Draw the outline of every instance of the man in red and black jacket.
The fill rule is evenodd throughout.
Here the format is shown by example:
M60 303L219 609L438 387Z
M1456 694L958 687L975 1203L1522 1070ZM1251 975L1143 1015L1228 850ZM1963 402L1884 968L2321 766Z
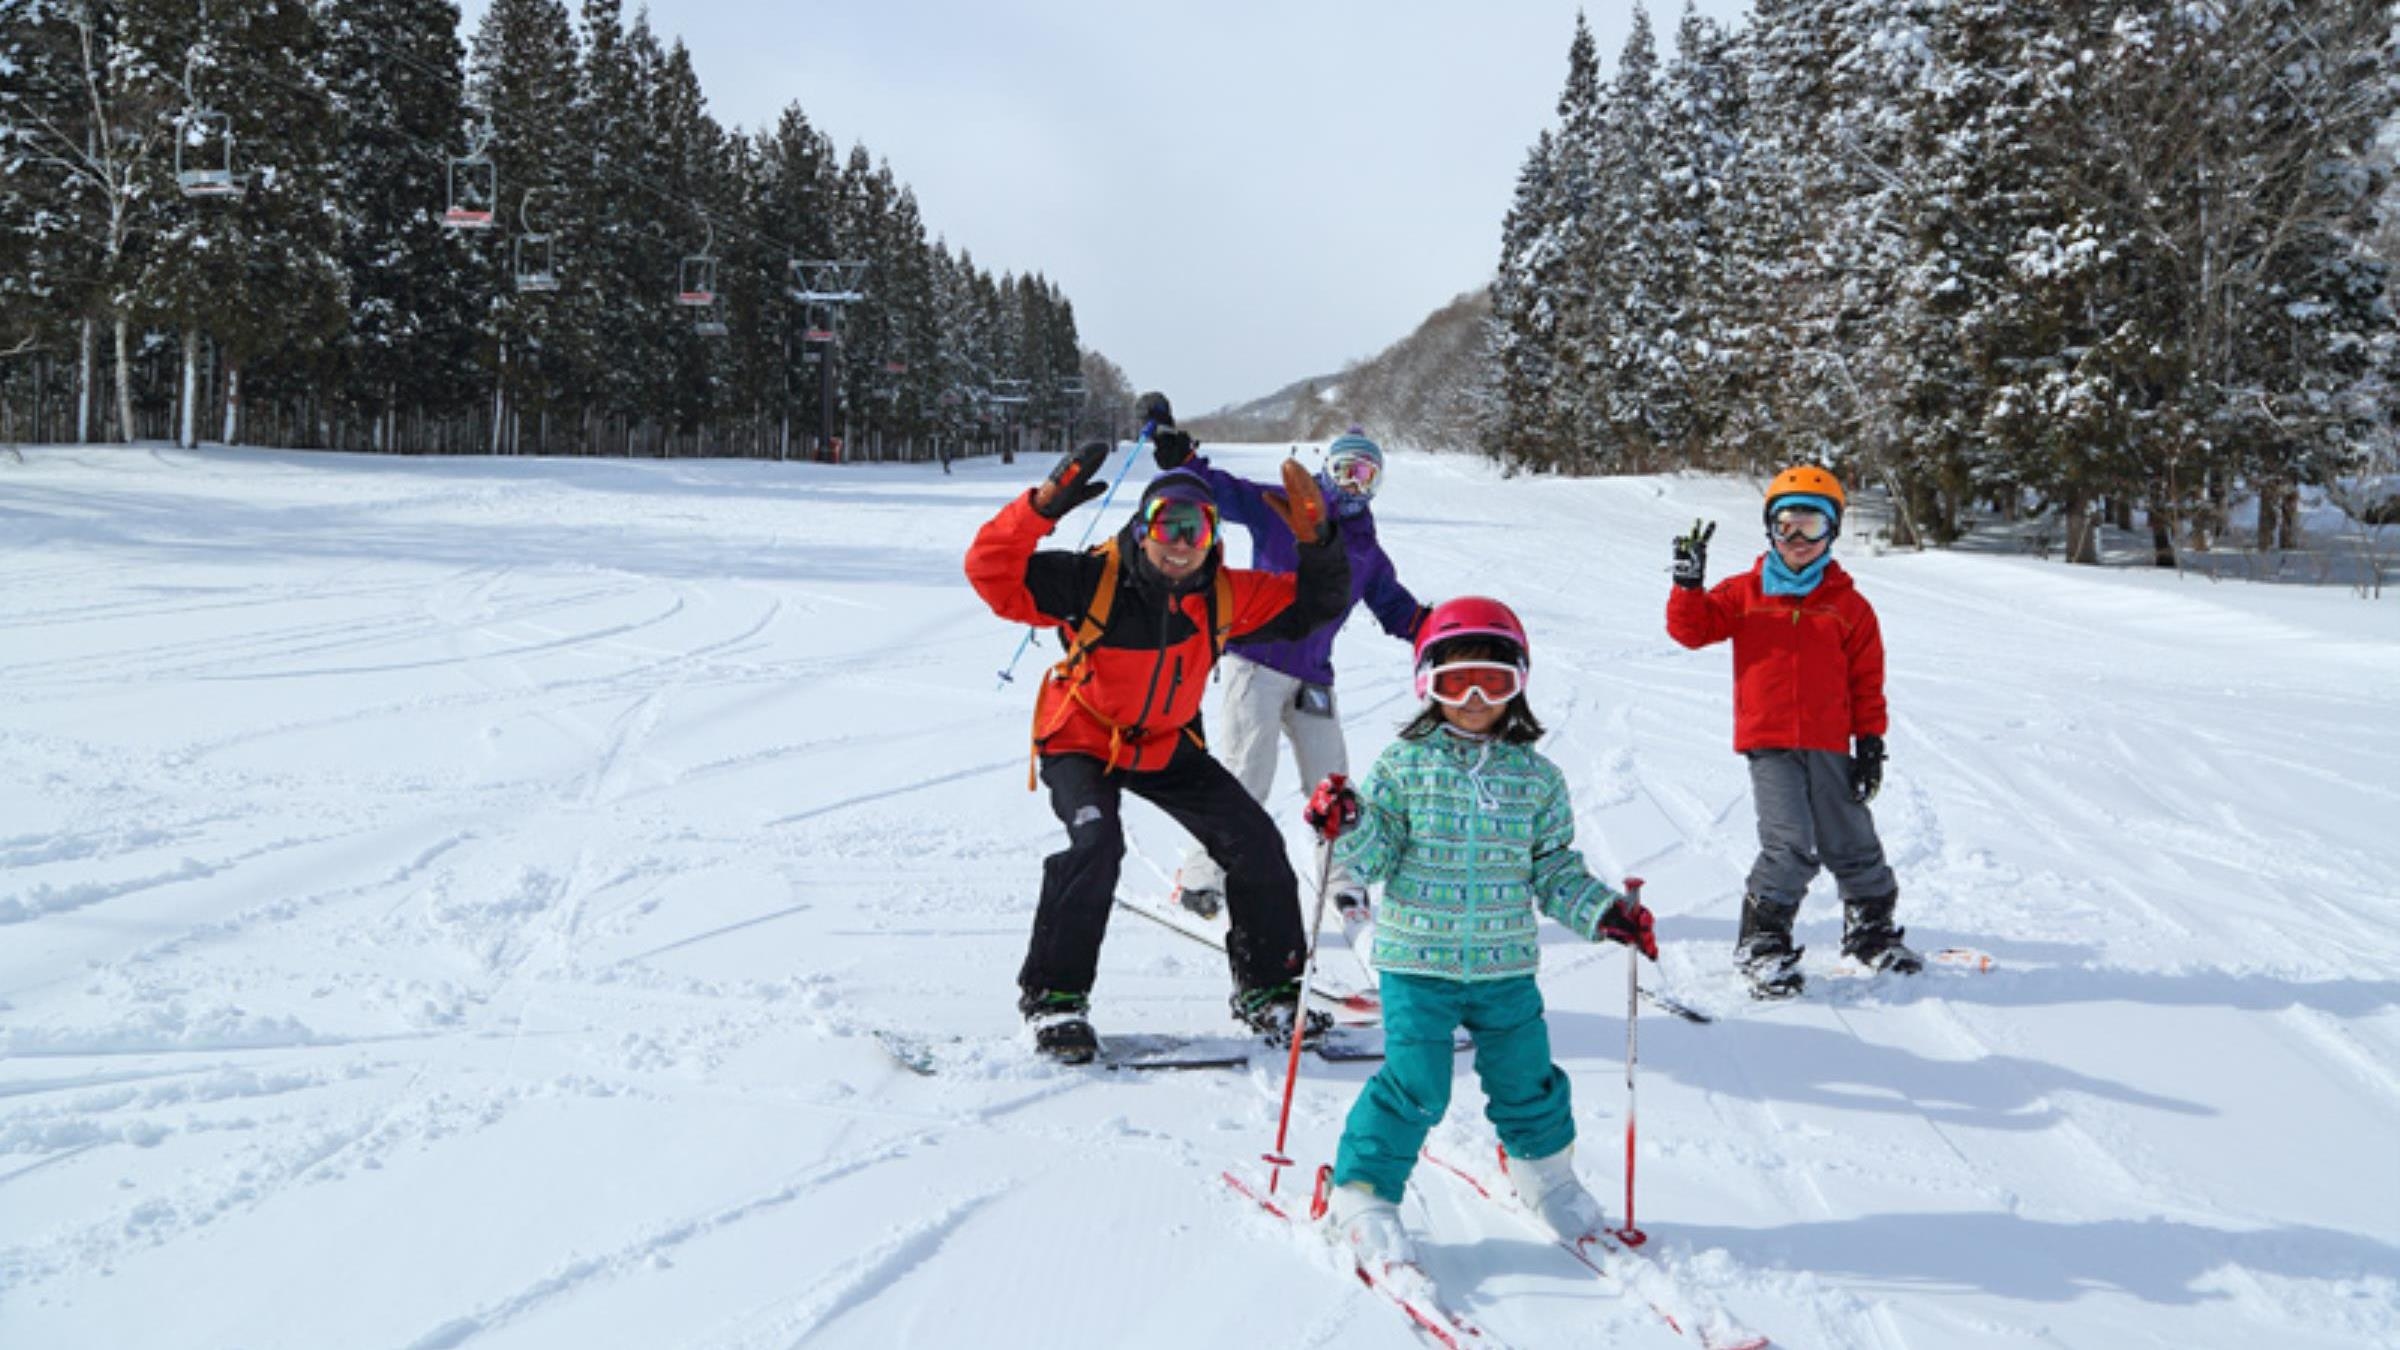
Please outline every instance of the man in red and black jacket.
M1043 681L1035 708L1034 753L1054 811L1069 832L1068 848L1047 858L1029 951L1019 975L1020 1007L1042 1053L1067 1062L1086 1062L1098 1051L1087 1008L1125 849L1119 810L1125 790L1153 803L1204 844L1225 869L1234 1014L1270 1039L1285 1044L1298 1015L1299 977L1307 952L1296 878L1275 823L1201 742L1198 720L1207 677L1229 638L1298 638L1343 614L1349 599L1348 561L1313 477L1295 462L1286 465L1280 511L1302 542L1295 575L1231 569L1223 562L1214 497L1205 478L1183 469L1160 474L1144 492L1133 518L1111 541L1087 553L1036 549L1067 511L1099 494L1108 445L1095 442L1065 457L1042 485L1011 502L980 530L966 557L966 574L980 597L1003 619L1057 630L1070 653ZM1304 1037L1322 1029L1322 1015L1305 1018Z

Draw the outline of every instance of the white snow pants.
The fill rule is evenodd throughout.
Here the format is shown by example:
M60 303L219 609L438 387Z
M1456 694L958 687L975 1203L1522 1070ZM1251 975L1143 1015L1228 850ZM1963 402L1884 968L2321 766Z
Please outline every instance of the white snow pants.
M1329 688L1324 712L1301 708L1303 681L1229 652L1222 660L1223 690L1219 719L1207 727L1208 747L1254 798L1264 805L1274 784L1280 738L1289 737L1304 792L1309 791L1328 774L1349 772L1338 704ZM1223 869L1196 843L1185 851L1178 884L1185 889L1223 889ZM1336 862L1329 883L1329 895L1358 885L1348 870ZM1313 906L1314 896L1302 895L1304 910Z

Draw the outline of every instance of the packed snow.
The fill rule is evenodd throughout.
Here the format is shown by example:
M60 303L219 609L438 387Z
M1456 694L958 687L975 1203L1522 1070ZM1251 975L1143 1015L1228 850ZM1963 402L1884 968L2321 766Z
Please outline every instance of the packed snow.
M45 446L0 470L0 1064L0 1345L27 1350L613 1347L1388 1347L1417 1334L1319 1245L1231 1193L1223 1169L1262 1181L1284 1078L1278 1054L1238 1069L1120 1075L1034 1063L1017 1024L1014 980L1054 819L1026 785L1029 702L1047 640L996 677L1020 641L964 585L960 558L977 525L1046 467L424 459ZM1378 509L1387 546L1421 597L1485 591L1518 606L1534 637L1533 694L1595 870L1646 877L1665 953L1645 981L1726 1014L1712 1026L1641 1015L1637 1213L1663 1276L1788 1348L2400 1345L2400 605L2332 586L2268 585L1978 550L1874 553L1861 517L1836 551L1882 614L1895 719L1879 818L1914 944L1990 952L1992 972L1840 979L1829 881L1802 912L1813 989L1795 1004L1752 1006L1732 989L1728 955L1754 836L1724 649L1686 653L1663 634L1668 541L1699 516L1721 521L1714 576L1748 563L1756 484L1704 478L1514 480L1479 462L1397 452ZM1421 1169L1403 1211L1446 1300L1516 1347L1687 1345L1650 1310L1445 1176ZM1627 955L1549 928L1542 980L1595 1194L1622 1206ZM1221 956L1122 914L1110 933L1094 1008L1100 1030L1232 1034ZM1336 651L1353 762L1364 766L1411 711L1406 652L1359 613ZM1305 1062L1283 1189L1304 1185L1372 1066ZM1135 805L1126 886L1162 893L1184 840ZM1443 1149L1483 1158L1491 1139L1465 1058ZM1289 767L1270 804L1309 871ZM1266 478L1279 446L1221 449L1220 464ZM877 1032L929 1046L930 1076L905 1068Z

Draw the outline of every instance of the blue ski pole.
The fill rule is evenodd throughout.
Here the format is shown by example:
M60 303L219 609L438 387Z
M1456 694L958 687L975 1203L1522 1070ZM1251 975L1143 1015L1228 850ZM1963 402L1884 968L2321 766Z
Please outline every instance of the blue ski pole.
M1157 421L1146 421L1134 441L1129 444L1118 471L1112 478L1096 512L1088 519L1086 529L1077 545L1078 552L1088 546L1092 533L1107 511L1132 462L1134 454L1156 434ZM996 691L1013 682L1013 670L1038 631L1029 627L1005 667L998 672L999 683L995 687Z

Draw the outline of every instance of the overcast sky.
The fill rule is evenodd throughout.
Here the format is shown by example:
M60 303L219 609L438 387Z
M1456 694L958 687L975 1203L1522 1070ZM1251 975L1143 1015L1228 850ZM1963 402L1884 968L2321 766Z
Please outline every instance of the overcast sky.
M795 101L842 152L861 142L915 192L927 227L991 272L1043 272L1074 302L1082 339L1191 414L1250 398L1374 354L1455 295L1489 282L1515 175L1536 135L1552 123L1577 8L1587 8L1605 69L1612 69L1632 16L1629 2L1561 0L1299 0L1148 4L1132 0L770 2L762 0L650 0L651 27L689 47L715 118L753 131ZM1650 12L1664 57L1670 53L1684 0L1660 0ZM1701 13L1738 24L1748 0L1698 0ZM469 42L489 0L462 0Z

